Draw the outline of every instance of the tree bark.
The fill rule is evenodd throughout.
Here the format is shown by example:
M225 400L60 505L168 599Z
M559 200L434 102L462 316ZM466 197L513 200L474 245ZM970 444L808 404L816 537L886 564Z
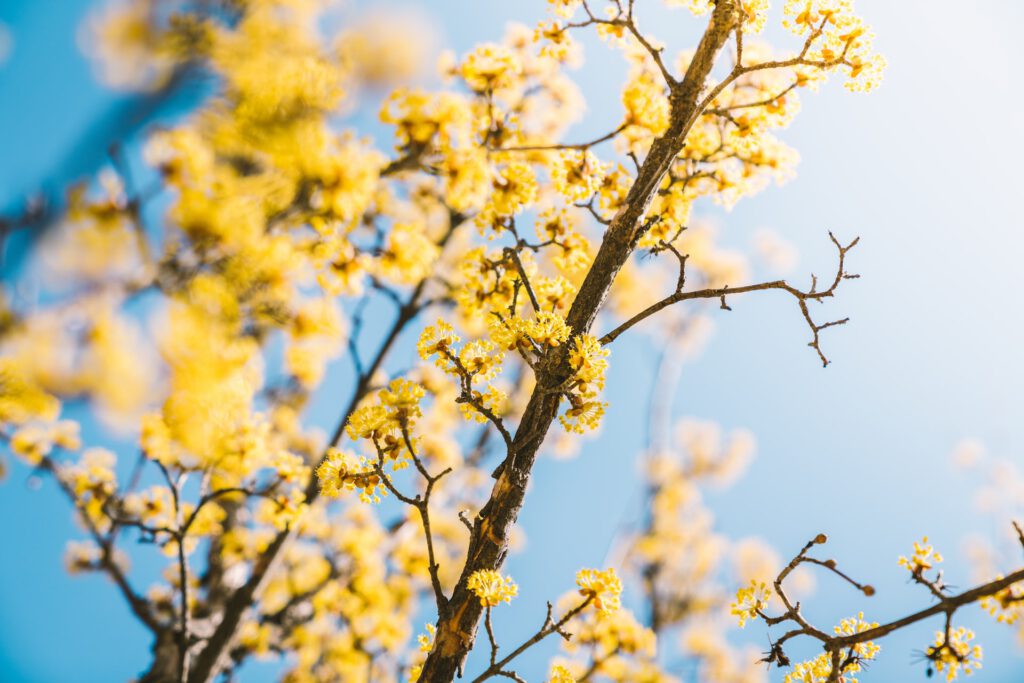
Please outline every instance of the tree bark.
M426 660L419 679L420 683L449 683L460 673L466 657L473 646L482 610L479 601L466 586L469 576L479 570L498 570L503 564L507 551L509 535L521 508L537 452L558 412L561 393L552 390L572 375L564 346L542 360L538 367L536 387L529 401L504 464L499 470L490 498L475 519L466 561L458 583L446 607L439 616L434 645ZM665 133L653 142L622 207L610 224L590 270L581 286L567 317L574 336L589 332L618 272L634 250L645 228L641 221L671 164L684 146L686 136L698 114L698 102L718 54L739 22L739 10L736 0L718 0L709 23L683 81L672 86L670 97L670 124Z

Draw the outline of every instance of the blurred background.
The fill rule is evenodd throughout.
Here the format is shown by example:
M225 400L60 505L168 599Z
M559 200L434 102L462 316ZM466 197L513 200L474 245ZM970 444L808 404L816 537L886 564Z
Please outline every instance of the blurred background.
M672 412L753 431L758 456L735 486L707 497L719 530L732 538L762 537L787 559L819 531L830 535L829 551L850 574L877 587L870 601L823 575L804 611L827 624L865 607L869 619L884 621L928 604L924 589L910 585L895 559L924 534L946 555L946 581L962 588L971 584L972 537L1008 549L1006 564L1020 564L1020 552L1005 540L1024 488L1016 467L1024 450L1024 386L1020 195L1024 134L1015 121L1024 59L1016 41L1024 6L1001 0L857 0L858 11L872 24L889 65L882 89L868 96L847 94L837 81L804 98L803 112L782 136L802 157L795 181L743 201L730 213L703 208L725 245L751 254L764 228L780 234L800 255L788 277L805 286L811 273L835 272L829 229L842 241L862 237L849 265L859 275L819 312L819 319L850 316L849 325L824 332L823 345L833 364L824 370L807 344L808 331L793 301L781 294L737 297L714 315L714 330L697 361L685 365ZM67 183L103 165L111 140L135 144L148 125L173 121L203 96L205 84L182 79L144 96L104 88L82 51L79 27L97 2L5 0L0 9L0 214L19 214L31 194L58 196ZM62 567L65 540L76 535L69 508L52 487L15 466L0 491L0 682L21 683L128 680L146 667L149 643L111 585L98 576L70 577ZM520 522L527 545L505 565L522 590L502 627L512 636L532 632L542 618L544 601L560 595L580 566L602 566L618 531L638 517L640 477L634 459L643 446L649 385L656 365L641 336L614 348L607 397L612 406L599 438L586 441L578 458L541 460ZM543 0L501 3L449 0L395 3L347 1L330 15L339 28L369 14L401 14L422 39L423 84L436 83L433 65L442 46L462 54L478 42L499 40L510 20L532 25L546 12ZM587 99L587 114L569 136L582 141L604 133L619 122L625 62L591 35L582 34L586 64L572 74ZM977 680L1004 683L1021 680L1022 664L1014 633L972 607L959 620L975 629L987 655ZM938 621L885 638L881 659L862 676L863 681L910 681L926 675L919 651L930 642ZM640 22L674 51L691 46L702 25L686 11L639 0ZM335 370L311 415L328 429L339 397L329 394ZM3 279L14 278L26 243L14 234L6 248ZM353 114L347 124L372 135L382 133L371 114ZM272 680L275 666L271 662L244 670L242 680ZM539 650L523 672L540 680L550 648ZM763 623L746 628L742 638L768 647ZM788 39L776 25L766 36L780 46Z

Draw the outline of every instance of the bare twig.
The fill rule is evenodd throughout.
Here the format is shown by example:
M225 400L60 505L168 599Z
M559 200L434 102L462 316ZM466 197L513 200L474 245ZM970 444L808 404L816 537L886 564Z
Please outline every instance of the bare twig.
M807 306L807 301L819 301L833 296L840 283L846 279L853 279L860 276L848 273L845 269L846 254L858 243L859 238L844 246L829 232L831 239L837 248L839 256L839 262L834 280L826 290L817 291L815 285L806 291L794 287L783 280L779 280L738 287L728 287L683 291L681 285L685 283L685 276L682 267L686 260L680 256L681 266L680 278L675 292L643 310L602 337L600 341L605 345L612 343L623 333L635 325L670 305L684 301L700 299L720 299L722 309L731 310L726 303L726 297L755 291L782 290L792 295L798 302L802 314L812 332L812 340L808 345L816 350L825 367L830 363L820 348L820 332L830 327L846 324L849 318L819 324L815 323Z
M552 634L557 633L565 640L569 640L572 635L564 631L564 626L574 617L587 607L594 600L593 595L589 595L581 602L556 621L552 618L553 610L552 605L548 602L545 619L538 631L520 645L508 655L500 660L496 660L497 646L494 642L490 624L490 609L486 609L485 623L492 645L492 649L490 665L486 670L473 679L471 683L479 683L495 676L514 677L505 669L508 665L526 651Z

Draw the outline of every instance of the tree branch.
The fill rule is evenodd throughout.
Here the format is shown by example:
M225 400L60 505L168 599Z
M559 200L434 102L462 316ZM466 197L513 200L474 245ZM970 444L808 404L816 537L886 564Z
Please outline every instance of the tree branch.
M848 323L848 318L820 324L815 323L807 306L807 301L819 301L833 296L840 283L845 279L856 279L858 275L847 273L845 266L846 255L858 243L859 237L843 247L831 233L828 234L837 248L839 256L838 266L834 280L826 290L817 291L815 277L812 282L812 287L806 291L794 287L783 280L779 280L737 287L712 288L688 291L682 291L685 281L684 267L686 259L673 248L672 250L681 260L680 275L675 292L643 310L602 337L599 341L605 346L615 341L619 336L632 327L665 308L679 302L700 299L720 299L724 310L731 310L726 303L726 297L734 295L758 291L779 290L787 292L797 300L802 314L812 332L813 337L809 345L816 350L825 367L830 363L820 348L820 332L830 327Z
M446 683L453 680L472 646L482 611L479 601L467 587L469 576L478 569L499 569L505 559L509 534L521 507L537 452L558 412L561 395L551 390L573 375L565 345L546 353L538 364L537 382L488 501L476 516L464 567L449 602L449 614L438 621L434 645L425 662L419 680L423 683ZM568 313L567 321L574 336L590 330L618 272L634 250L645 225L642 220L665 175L683 146L697 107L697 102L718 55L739 19L739 8L736 0L718 0L709 23L682 82L672 86L670 124L665 133L653 141L648 154L621 208L606 230L603 241Z

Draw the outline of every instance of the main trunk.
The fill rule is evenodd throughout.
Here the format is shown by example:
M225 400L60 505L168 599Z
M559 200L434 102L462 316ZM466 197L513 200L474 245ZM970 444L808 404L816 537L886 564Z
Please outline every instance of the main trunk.
M446 608L439 616L434 645L426 660L419 679L420 683L449 683L458 674L473 644L482 610L479 601L467 588L468 577L478 569L498 570L504 562L510 532L520 510L537 452L558 412L560 395L549 390L563 382L572 374L564 351L543 360L538 370L537 384L514 437L512 446L487 503L476 517L462 574ZM671 164L683 147L686 135L697 113L698 100L717 56L735 27L739 17L735 0L718 0L710 22L683 81L674 87L670 97L671 117L669 129L653 143L622 208L609 225L601 246L566 319L575 335L589 332L618 272L632 252L643 230L641 220Z

